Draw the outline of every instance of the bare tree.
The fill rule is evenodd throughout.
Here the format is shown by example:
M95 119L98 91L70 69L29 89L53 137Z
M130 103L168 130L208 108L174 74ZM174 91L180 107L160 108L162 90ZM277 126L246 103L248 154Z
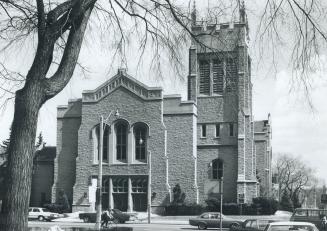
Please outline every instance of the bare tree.
M78 58L87 26L92 12L94 21L101 20L106 31L112 34L112 38L119 42L116 51L122 52L129 36L137 34L139 41L141 54L148 42L155 51L154 59L160 59L160 53L163 48L169 50L170 57L177 70L180 64L180 46L185 43L185 34L191 34L188 25L189 19L187 13L183 13L177 5L169 0L115 0L100 2L93 0L70 0L60 1L26 0L22 1L6 0L0 0L0 39L3 43L2 51L8 49L13 45L36 36L36 50L32 64L26 76L9 70L6 66L1 65L0 78L5 81L14 82L10 89L3 89L7 93L11 93L15 100L15 109L10 138L10 144L8 150L7 176L5 180L5 195L1 213L0 230L8 231L27 230L27 219L30 193L34 148L38 113L41 107L46 101L55 96L65 87L72 77L75 67L78 63ZM50 68L54 68L53 74Z
M278 63L282 56L288 60L293 72L293 87L297 89L303 89L308 97L309 103L311 103L309 91L313 80L310 74L316 71L321 67L319 56L325 53L327 46L327 27L326 18L327 5L325 1L317 0L266 0L260 19L259 25L257 29L257 36L256 40L259 42L260 54L264 58L271 59L273 67L277 69ZM291 50L290 54L284 50ZM270 56L265 56L265 54Z
M298 206L304 201L300 201L301 195L303 193L305 193L308 188L314 188L317 182L317 178L315 177L313 169L311 168L305 163L298 158L292 156L290 155L284 154L280 155L276 161L275 167L275 171L277 175L279 187L279 198L283 195L288 195L296 208Z

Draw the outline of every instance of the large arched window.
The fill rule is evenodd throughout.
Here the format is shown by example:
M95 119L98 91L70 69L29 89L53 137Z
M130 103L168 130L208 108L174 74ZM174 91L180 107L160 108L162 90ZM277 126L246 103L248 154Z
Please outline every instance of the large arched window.
M145 124L140 124L142 123L138 124L134 127L135 149L135 159L141 161L146 161L146 154L147 136L147 128Z
M102 149L103 151L103 160L104 162L108 162L109 158L109 152L108 154L109 146L109 126L105 124L104 123L103 136L103 145ZM100 144L100 125L98 125L95 127L96 151L97 159L96 159L98 162L100 154L99 150Z
M118 122L115 126L116 132L116 159L120 161L126 161L127 159L127 133L128 135L127 129L128 127L126 123L122 122Z
M220 179L223 177L223 161L219 159L216 159L212 161L212 178L215 179L219 180Z

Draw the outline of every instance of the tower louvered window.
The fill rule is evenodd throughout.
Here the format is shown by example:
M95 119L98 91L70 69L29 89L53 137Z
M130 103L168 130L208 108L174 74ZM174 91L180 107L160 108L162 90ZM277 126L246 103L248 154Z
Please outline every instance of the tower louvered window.
M224 85L223 81L224 77L223 64L222 60L221 60L215 59L217 60L213 60L213 93L218 94L223 94L224 89Z
M236 90L237 84L237 63L236 59L228 58L226 61L226 90L230 92L231 91Z
M208 61L202 60L199 64L200 77L199 86L199 93L201 94L210 95L210 65Z

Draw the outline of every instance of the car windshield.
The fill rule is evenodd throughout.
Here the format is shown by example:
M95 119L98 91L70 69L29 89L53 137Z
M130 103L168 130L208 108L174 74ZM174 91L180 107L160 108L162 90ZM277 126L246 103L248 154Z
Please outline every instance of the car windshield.
M209 218L209 214L205 213L207 214L204 214L200 215L200 218L208 219Z
M313 227L314 226L306 225L274 225L268 230L271 231L319 231Z
M307 210L296 210L295 212L295 216L307 216Z
M51 211L45 208L41 210L43 210L43 212L49 212Z

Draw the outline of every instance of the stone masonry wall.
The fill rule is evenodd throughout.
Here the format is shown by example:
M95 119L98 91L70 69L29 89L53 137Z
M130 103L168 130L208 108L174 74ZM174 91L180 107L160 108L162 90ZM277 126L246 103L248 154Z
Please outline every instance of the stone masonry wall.
M76 183L74 189L74 207L85 206L85 210L89 209L88 198L83 199L84 192L88 192L88 187L90 183L90 177L98 176L98 166L93 163L93 142L91 134L91 130L99 123L99 116L102 115L106 118L111 111L119 111L119 119L125 119L131 126L137 122L145 122L149 127L149 137L147 143L147 151L151 152L152 166L152 192L156 192L156 195L152 202L152 206L159 206L169 201L169 195L166 183L166 168L165 145L165 128L162 119L162 100L155 100L147 101L142 99L133 93L127 90L123 87L119 87L107 96L96 103L84 103L83 108L82 123L79 132L78 156L76 170ZM148 165L145 163L129 163L127 164L114 164L112 165L104 164L103 169L103 175L148 175ZM107 122L109 125L114 123L117 118L112 114ZM113 155L110 151L108 155Z
M266 142L264 141L256 141L255 144L256 155L257 167L257 174L260 180L260 186L261 184L260 191L260 195L264 196L267 193L265 189L267 184L266 166L266 158L265 156L267 148L266 146Z
M236 202L237 184L237 172L234 170L237 169L237 146L219 146L221 147L209 148L198 148L198 178L199 196L200 194L199 203L201 204L205 204L205 200L212 197L218 197L219 187L219 180L212 180L212 168L210 164L212 161L218 157L223 160L224 164L224 182L223 186L224 198L224 202Z
M164 122L166 126L167 130L167 151L169 167L169 183L172 190L177 183L181 186L181 190L186 194L186 198L185 202L192 203L196 203L197 199L196 197L195 180L196 173L195 172L195 167L196 161L193 155L193 142L197 142L193 138L193 129L197 127L193 125L193 117L196 115L190 114L180 115L164 115Z
M70 204L73 200L73 186L75 182L75 173L76 161L78 142L78 131L80 126L81 120L80 116L81 114L81 101L77 101L75 102L70 102L67 108L58 108L57 123L57 140L56 157L54 161L54 183L52 189L52 202L55 202L57 198L59 190L63 189L68 197Z

